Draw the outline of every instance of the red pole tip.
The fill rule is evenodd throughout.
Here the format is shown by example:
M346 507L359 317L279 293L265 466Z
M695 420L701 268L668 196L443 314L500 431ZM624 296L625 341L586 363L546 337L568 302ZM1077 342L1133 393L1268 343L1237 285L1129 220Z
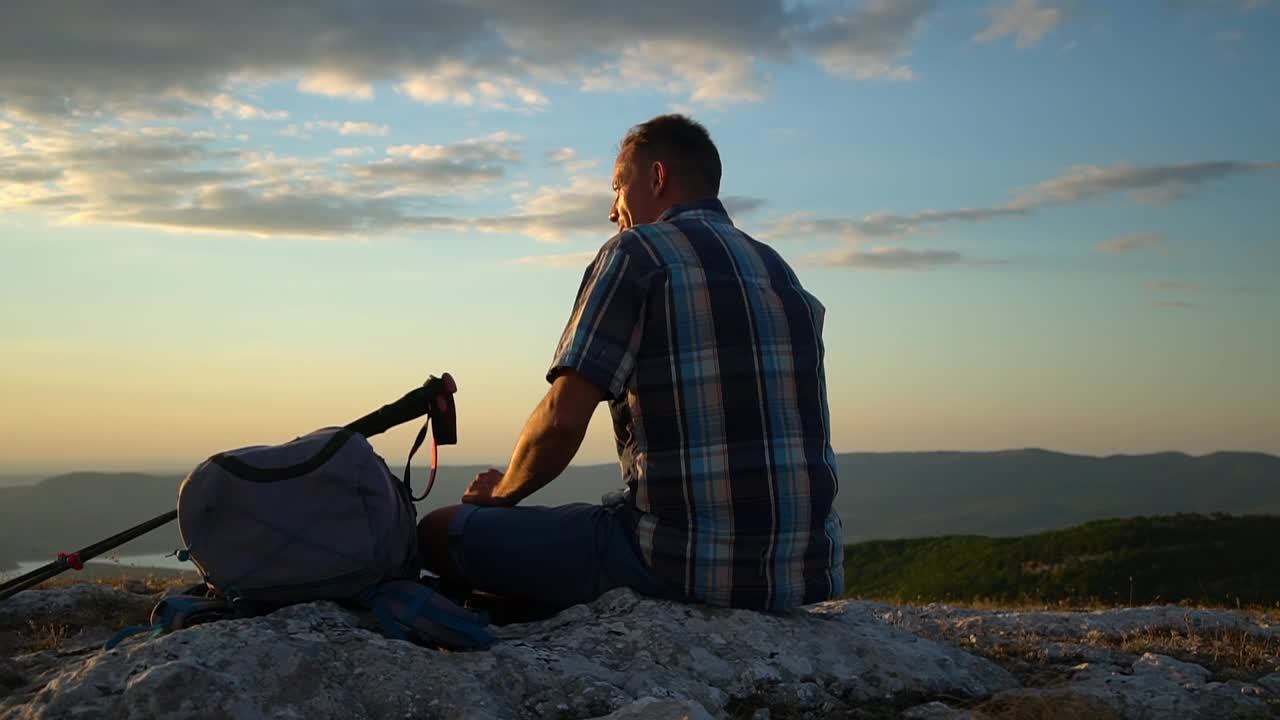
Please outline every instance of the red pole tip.
M70 568L78 571L83 570L84 566L82 561L77 553L65 554L67 553L59 553L58 560L65 561L66 565Z

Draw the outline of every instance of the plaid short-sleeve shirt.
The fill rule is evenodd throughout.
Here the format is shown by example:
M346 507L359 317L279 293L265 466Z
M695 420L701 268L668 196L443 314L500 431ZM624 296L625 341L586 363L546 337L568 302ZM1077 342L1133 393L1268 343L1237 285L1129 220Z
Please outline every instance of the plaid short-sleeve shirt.
M840 596L843 586L841 522L833 507L837 482L824 375L823 305L802 287L794 272L776 252L736 228L717 199L671 207L656 223L636 226L609 239L587 269L547 379L570 367L608 392L622 474L629 489L627 514L644 558L655 573L693 599L717 605L776 610Z

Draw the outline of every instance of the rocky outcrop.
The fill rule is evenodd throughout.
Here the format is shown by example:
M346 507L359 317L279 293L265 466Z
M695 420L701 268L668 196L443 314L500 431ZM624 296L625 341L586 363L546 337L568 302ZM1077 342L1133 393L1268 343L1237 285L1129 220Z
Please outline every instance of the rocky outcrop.
M471 718L691 718L996 718L1011 707L1027 718L1026 707L1081 708L1079 717L1172 718L1269 717L1278 700L1276 676L1259 672L1256 681L1217 678L1211 669L1183 660L1089 641L1089 635L1161 620L1156 615L999 613L936 607L908 608L856 601L831 602L788 613L772 614L672 604L618 590L547 620L496 628L501 640L488 651L455 653L389 640L371 630L370 619L329 602L296 605L263 617L212 623L105 651L97 649L111 629L84 623L45 643L13 640L54 617L85 617L106 607L126 608L155 599L94 586L74 586L66 590L28 591L0 605L0 632L9 634L12 657L0 660L0 718ZM1203 617L1263 639L1276 632L1246 615L1222 612ZM990 649L1011 637L1044 647L1044 653L1001 654ZM1188 610L1170 608L1167 620Z

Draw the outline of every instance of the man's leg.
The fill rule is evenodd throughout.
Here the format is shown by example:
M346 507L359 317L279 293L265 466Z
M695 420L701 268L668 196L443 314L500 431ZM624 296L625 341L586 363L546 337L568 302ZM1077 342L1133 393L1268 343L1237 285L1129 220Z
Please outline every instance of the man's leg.
M450 582L459 582L482 592L559 609L590 601L614 587L626 584L648 594L669 596L662 584L652 577L614 517L600 506L579 503L555 507L530 506L502 507L453 506L429 513L419 524L421 552L427 569Z
M424 569L440 577L445 588L466 588L466 583L452 556L449 540L449 530L459 512L466 508L462 504L437 509L429 513L420 520L417 527L418 545Z

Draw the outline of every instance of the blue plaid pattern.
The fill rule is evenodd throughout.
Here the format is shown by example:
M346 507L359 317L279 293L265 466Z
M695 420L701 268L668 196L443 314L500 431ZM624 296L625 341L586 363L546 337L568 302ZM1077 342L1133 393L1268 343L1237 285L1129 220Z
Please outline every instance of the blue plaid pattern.
M609 239L587 269L547 379L570 367L608 392L622 474L630 490L627 516L645 560L656 574L694 600L726 606L776 610L838 597L843 591L842 526L832 503L838 489L825 385L822 334L825 307L802 287L794 272L775 251L735 228L718 199L671 207L656 223L636 226Z

